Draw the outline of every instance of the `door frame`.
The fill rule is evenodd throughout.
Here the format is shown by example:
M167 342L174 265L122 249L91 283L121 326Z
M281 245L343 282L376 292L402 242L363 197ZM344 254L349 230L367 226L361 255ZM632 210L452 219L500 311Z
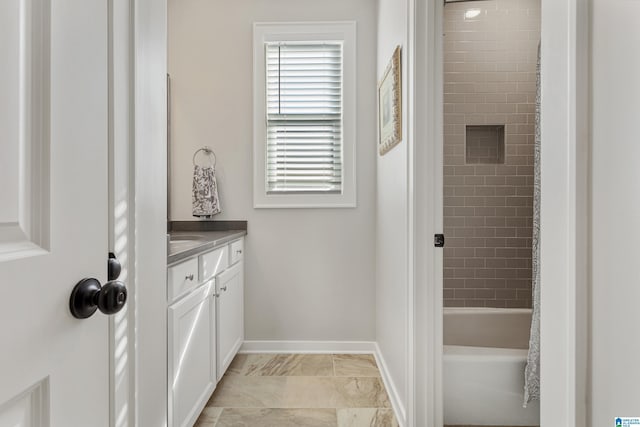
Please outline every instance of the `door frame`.
M106 5L109 16L109 117L110 186L116 174L126 170L127 179L120 177L119 188L127 191L127 231L123 233L116 224L111 225L110 247L126 248L127 258L121 260L127 270L126 281L128 289L127 312L110 320L109 336L110 346L110 425L119 427L143 425L167 425L167 340L166 295L167 169L156 165L167 165L167 150L166 105L167 0L108 0ZM125 246L117 246L116 233L127 236ZM117 218L119 205L110 204L111 215Z
M588 0L542 0L542 135L544 140L558 140L566 143L546 146L542 152L541 269L542 283L550 283L542 289L542 384L541 425L587 425L586 408L588 389L587 353L588 335L588 218L586 214L588 197L589 8ZM409 126L409 222L410 268L409 377L408 425L442 426L442 253L431 244L433 234L442 230L442 156L443 144L442 121L442 48L441 44L443 3L439 1L410 0L408 24ZM132 371L134 390L126 397L134 413L134 425L158 416L158 405L166 404L165 385L158 374L166 369L166 321L157 322L158 316L164 317L164 298L137 299L165 281L166 255L161 244L166 228L166 171L150 166L156 163L166 164L166 144L156 144L166 138L166 130L156 125L166 120L166 1L136 0L132 4L132 85L134 164L135 218L146 219L135 223L136 272L130 290L133 324L139 335L129 334L129 340L138 350ZM151 362L140 370L135 361L158 350ZM141 383L150 394L140 393Z
M542 76L541 133L542 141L557 141L561 143L543 145L541 152L541 261L541 421L541 425L587 426L589 422L587 413L588 387L589 296L588 257L589 234L588 223L589 158L589 96L590 13L588 0L542 0L542 21L541 68Z
M109 206L109 252L114 253L121 263L122 269L119 279L126 283L128 291L128 301L124 308L118 313L109 317L109 397L109 426L136 426L135 383L135 318L136 308L135 239L135 191L132 174L134 170L133 105L133 95L131 90L133 70L131 35L134 29L131 20L133 9L131 3L127 0L108 0L107 5L108 27L108 98Z
M542 70L542 140L559 142L545 145L541 155L542 200L541 205L541 283L545 284L541 289L541 425L587 426L589 315L588 239L589 66L589 0L541 0L542 12L541 40ZM442 38L444 1L410 0L408 29L409 105L410 225L412 312L409 334L412 339L409 370L418 380L410 382L407 426L443 426L442 340L443 310L443 253L432 246L433 234L443 231L443 47Z
M409 280L410 284L409 359L407 427L422 426L442 427L443 423L442 371L443 343L443 250L434 247L433 236L443 231L443 74L442 45L441 41L444 2L427 0L409 0L407 64L408 72L408 117L409 199Z

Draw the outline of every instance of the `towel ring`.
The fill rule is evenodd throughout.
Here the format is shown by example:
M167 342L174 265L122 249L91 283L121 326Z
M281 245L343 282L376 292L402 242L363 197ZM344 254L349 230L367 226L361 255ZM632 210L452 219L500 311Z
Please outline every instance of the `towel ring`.
M205 147L199 149L194 153L192 161L194 166L197 166L196 159L197 155L201 152L204 152L208 157L209 161L213 160L211 166L209 166L215 168L217 162L217 158L214 151L209 147L205 146Z

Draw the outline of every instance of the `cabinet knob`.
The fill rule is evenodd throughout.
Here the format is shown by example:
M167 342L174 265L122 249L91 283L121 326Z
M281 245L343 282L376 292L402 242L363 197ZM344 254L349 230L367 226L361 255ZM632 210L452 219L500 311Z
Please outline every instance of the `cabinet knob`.
M194 275L193 273L188 275L184 278L187 280L192 281L194 280Z
M221 291L225 291L226 293L227 289L227 286L225 285L226 286L221 286L220 289Z
M242 254L242 250L236 250L237 255L238 254Z

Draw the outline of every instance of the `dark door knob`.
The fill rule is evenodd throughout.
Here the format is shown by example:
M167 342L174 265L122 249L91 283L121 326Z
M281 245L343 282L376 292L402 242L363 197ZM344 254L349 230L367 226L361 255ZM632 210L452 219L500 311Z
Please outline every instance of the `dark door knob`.
M84 319L93 315L98 309L103 313L109 315L119 312L125 304L127 299L127 290L125 284L120 281L111 281L102 286L98 280L94 278L86 278L77 283L71 294L69 306L71 313L75 318Z
M98 296L97 307L103 313L109 315L119 312L125 304L127 299L127 290L125 285L123 282L114 280L106 283L102 288Z
M71 294L69 305L71 313L75 318L84 319L93 315L98 309L103 313L108 315L118 313L125 304L127 299L127 290L124 283L117 280L121 272L121 265L114 253L109 253L107 268L108 277L108 281L103 287L98 280L94 278L85 278L76 284Z
M121 273L121 265L119 261L116 257L114 253L110 252L108 260L108 280L110 281L117 280Z

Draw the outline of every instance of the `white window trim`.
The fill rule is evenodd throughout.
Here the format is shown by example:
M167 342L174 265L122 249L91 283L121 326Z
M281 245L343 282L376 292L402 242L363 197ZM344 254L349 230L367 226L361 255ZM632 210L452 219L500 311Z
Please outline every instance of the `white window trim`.
M352 21L346 22L307 22L285 23L254 23L254 42L253 46L254 54L253 72L254 76L254 133L254 167L253 186L254 208L352 208L356 207L356 78L356 23ZM327 41L339 40L344 42L343 74L343 181L342 194L290 194L280 194L268 193L266 175L266 115L265 42L290 41Z

